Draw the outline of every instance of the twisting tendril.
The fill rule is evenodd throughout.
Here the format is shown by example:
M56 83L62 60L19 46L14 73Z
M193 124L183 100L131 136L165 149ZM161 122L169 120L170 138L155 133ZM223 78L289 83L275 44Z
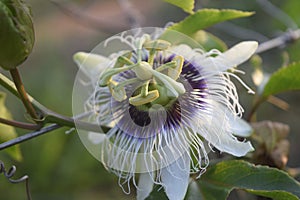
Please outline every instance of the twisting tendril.
M3 174L7 179L9 181L12 183L18 183L25 182L26 186L27 199L30 200L32 199L31 196L29 188L29 177L28 175L24 175L24 176L18 179L14 179L12 178L15 174L16 170L16 166L13 165L8 171L6 171L4 163L0 160L0 174L4 173Z

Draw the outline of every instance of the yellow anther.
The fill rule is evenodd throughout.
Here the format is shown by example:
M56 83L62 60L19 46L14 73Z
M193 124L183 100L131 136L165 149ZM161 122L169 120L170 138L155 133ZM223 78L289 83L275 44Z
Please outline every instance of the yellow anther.
M173 61L166 63L162 65L155 69L156 71L161 72L169 68L175 68L176 66L176 61Z
M177 80L179 77L182 71L183 64L184 62L184 58L181 56L176 56L171 60L173 61L177 62L176 63L175 67L168 68L168 76L175 80Z
M112 80L112 81L109 82L108 87L112 95L115 100L120 102L126 99L127 98L125 88L123 87L118 87L118 82Z
M171 46L172 45L168 42L164 40L161 40L157 39L159 40L146 41L143 45L144 48L148 50L150 50L155 49L153 50L160 51L165 50Z
M153 91L149 91L147 96L142 96L142 94L136 95L138 96L130 97L129 99L129 103L133 105L134 106L139 106L152 102L158 98L159 97L159 93L158 90L151 90Z

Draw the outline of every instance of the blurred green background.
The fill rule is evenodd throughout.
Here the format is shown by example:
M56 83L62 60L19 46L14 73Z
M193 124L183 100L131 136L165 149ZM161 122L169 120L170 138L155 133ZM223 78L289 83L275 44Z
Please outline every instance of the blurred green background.
M72 55L78 51L90 51L99 43L110 36L131 28L127 20L128 15L121 8L119 2L114 0L70 0L58 1L59 5L50 1L28 0L32 7L35 25L36 41L33 52L25 63L20 68L26 88L31 95L49 108L66 115L71 115L72 89L77 70L77 66L72 62ZM13 161L4 153L0 151L0 158L8 168L13 164L18 167L16 178L26 174L30 175L30 186L33 199L77 200L134 199L136 195L134 191L129 195L125 195L120 187L116 176L107 172L99 162L90 155L81 143L75 131L68 135L65 134L66 128L62 128L20 145L24 161L20 162ZM196 8L231 8L257 12L254 16L225 23L212 27L209 31L221 38L230 46L242 40L258 40L262 42L268 39L279 35L291 28L296 28L300 23L300 0L274 0L270 1L290 17L295 24L281 21L277 19L278 13L270 15L258 1L239 0L202 0L197 2ZM292 128L289 137L291 144L291 149L288 167L300 167L299 147L300 135L300 91L278 95L290 105L289 111L285 111L265 102L258 113L258 120L267 119L287 123ZM133 15L137 15L141 26L154 26L163 27L168 21L176 22L188 15L178 8L160 1L130 0L134 10ZM284 52L288 52L290 62L300 60L300 40L285 47L274 49L262 54L264 71L272 73L284 63ZM25 199L25 184L11 184L0 174L0 199ZM7 105L12 112L14 119L24 121L24 109L19 101L8 94ZM253 70L249 64L245 64L240 68L248 73L241 77L254 89L250 75ZM246 91L241 88L242 102L247 113L251 104L252 97L246 96ZM18 134L23 135L24 131L18 129Z

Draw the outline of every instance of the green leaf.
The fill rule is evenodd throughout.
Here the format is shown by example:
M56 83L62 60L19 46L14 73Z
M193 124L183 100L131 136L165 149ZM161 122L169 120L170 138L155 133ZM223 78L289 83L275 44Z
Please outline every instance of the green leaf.
M198 31L206 28L215 24L225 21L238 18L251 16L255 13L251 12L246 12L235 10L228 9L224 10L212 9L203 9L199 10L193 14L187 17L182 21L170 27L169 28L169 29L181 32L189 36L191 36Z
M155 185L155 186L150 194L146 199L147 200L158 200L156 199L163 200L168 200L168 198L165 193L163 188L161 186Z
M10 126L0 123L0 143L5 142L18 136L15 130L12 126ZM3 118L8 119L8 120L12 119L11 113L9 112L5 106L5 102L6 94L0 91L0 117ZM12 158L18 161L21 161L22 159L21 151L20 150L19 145L15 145L5 150Z
M258 190L256 191L246 190L250 193L261 196L272 198L274 200L298 200L300 199L296 196L288 192L282 191L258 191Z
M224 161L208 168L206 172L202 175L198 182L199 187L198 190L194 188L192 194L200 199L207 200L221 200L226 199L230 192L234 189L242 189L254 194L272 198L275 200L297 200L300 196L300 184L286 173L275 168L271 168L266 166L256 166L247 162L234 160L232 161Z
M178 7L182 9L186 12L192 14L194 13L193 8L194 10L194 2L195 4L194 0L163 0Z
M28 56L31 52L33 47L34 41L34 32L32 19L30 9L23 0L1 0L0 3L0 59L0 66L6 70L13 69L22 63Z
M177 31L173 31L173 30L168 29L158 38L169 42L173 45L177 45L184 44L189 46L192 48L199 48L208 51L212 49L217 49L221 51L222 52L226 50L227 50L227 46L222 40L215 36L214 35L202 30L200 30L193 34L189 36L186 35Z
M290 65L286 67L284 67L280 69L271 75L270 79L269 79L264 88L263 95L263 97L267 97L278 93L293 90L299 90L300 88L300 75L299 77L300 71L300 62L298 62Z
M193 33L192 38L200 44L204 49L204 50L208 51L212 49L217 49L221 51L222 52L227 50L227 46L222 40L215 36L214 35L202 30L198 30L194 35Z

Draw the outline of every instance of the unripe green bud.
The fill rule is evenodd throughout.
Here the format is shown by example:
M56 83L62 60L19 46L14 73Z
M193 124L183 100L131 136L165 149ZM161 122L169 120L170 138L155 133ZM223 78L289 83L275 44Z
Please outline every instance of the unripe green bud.
M26 59L31 52L34 44L34 32L32 18L30 9L23 0L0 0L0 66L5 69L8 70L16 68L19 65L26 60Z

